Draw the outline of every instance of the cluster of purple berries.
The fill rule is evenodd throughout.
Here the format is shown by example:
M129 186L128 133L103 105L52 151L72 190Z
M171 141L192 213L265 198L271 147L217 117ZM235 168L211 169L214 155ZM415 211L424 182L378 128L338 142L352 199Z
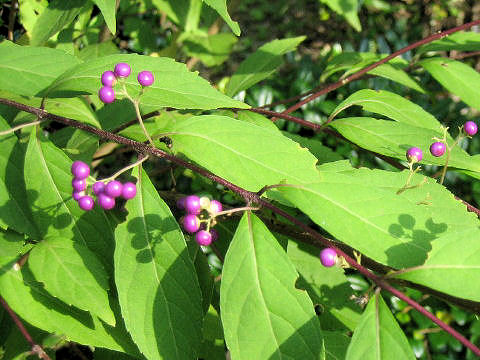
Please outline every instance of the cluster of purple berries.
M421 149L417 147L412 147L407 150L406 156L408 161L413 162L419 162L423 159L423 154ZM445 142L438 141L431 144L430 148L430 152L433 156L438 157L443 156L446 151L446 146ZM478 127L476 123L472 121L468 121L463 125L463 130L467 136L473 136L478 132Z
M135 184L131 182L127 182L124 184L116 180L111 180L106 185L103 181L98 181L93 184L91 188L93 193L97 198L98 205L105 210L111 210L115 205L115 199L121 197L126 200L133 199L136 195L137 190ZM88 165L81 161L76 161L72 164L71 171L74 177L72 181L73 193L72 198L78 202L80 208L86 211L92 210L95 203L93 197L87 194L88 192L88 185L87 180L90 174L90 169Z
M112 103L115 99L115 93L113 87L117 79L126 78L130 75L131 71L130 66L126 63L119 63L114 66L114 71L106 71L101 75L101 80L103 87L99 89L98 95L100 99L103 103ZM149 71L141 71L137 76L137 80L142 87L147 87L152 85L154 81L154 75Z
M182 198L177 201L177 208L186 210L186 214L181 221L185 231L191 234L195 234L195 241L200 245L207 246L218 239L218 234L216 230L209 227L208 225L208 230L202 229L202 224L210 222L211 218L223 210L222 204L216 200L211 200L207 197L201 196L191 195L186 197ZM200 220L205 217L205 211L208 215L206 220Z

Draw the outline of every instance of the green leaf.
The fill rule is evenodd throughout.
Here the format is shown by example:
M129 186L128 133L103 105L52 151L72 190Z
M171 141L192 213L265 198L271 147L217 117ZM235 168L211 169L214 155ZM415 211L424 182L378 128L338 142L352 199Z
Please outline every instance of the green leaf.
M405 335L396 321L382 298L379 294L376 294L370 301L362 316L361 321L354 333L347 352L346 360L377 360L379 359L400 360L416 359Z
M375 261L397 268L418 266L424 263L433 243L440 242L443 236L478 227L478 221L473 213L467 213L465 205L454 199L451 193L433 179L416 174L412 177L411 186L426 181L423 185L397 194L407 181L408 171L397 173L379 170L356 169L349 172L320 172L321 178L317 183L278 188L281 193L316 223L336 238L348 244Z
M412 126L402 123L375 119L363 117L365 118L353 118L337 119L328 125L334 128L347 139L353 142L361 147L371 151L401 160L405 160L405 154L408 148L415 146L423 150L423 158L422 163L431 164L442 166L446 163L443 157L438 158L431 155L428 149L433 141L433 137L442 138L444 133L421 127ZM458 146L454 146L449 163L449 167L470 170L476 172L480 172L480 157L471 156Z
M33 218L39 229L42 237L62 237L71 239L87 247L100 259L107 270L111 271L113 262L113 229L104 212L97 207L88 212L83 211L72 197L71 174L70 170L72 162L63 152L39 134L38 138L35 129L31 133L25 159L25 181L27 188L27 197L30 205L33 210Z
M22 25L27 31L27 33L31 34L36 22L39 17L48 6L48 0L19 0L19 6L18 11L19 19Z
M123 326L121 317L117 317L117 324L115 328L105 324L96 317L66 304L48 294L40 283L36 282L28 268L28 265L24 265L21 271L10 270L5 272L0 270L0 287L3 297L16 314L32 325L51 333L64 334L67 340L86 345L102 347L128 353L139 357L138 351Z
M436 57L421 61L419 64L426 70L444 87L453 94L458 96L468 105L480 111L480 98L478 95L478 90L480 86L480 74L467 64L447 58Z
M25 233L33 239L39 239L40 235L39 231L33 219L32 212L28 203L23 171L23 167L25 152L24 147L19 143L15 133L0 136L0 144L2 151L0 151L0 225L3 227L9 227L20 233ZM11 128L0 115L0 131Z
M259 191L264 185L276 184L282 181L295 184L315 181L319 177L315 168L316 158L296 143L276 132L246 122L223 116L209 115L196 116L176 124L169 135L173 141L172 150L176 153L182 153L192 160L216 174L234 183L251 191ZM259 141L259 139L268 139L268 141Z
M204 4L205 3L218 12L218 13L223 19L231 29L233 33L237 36L240 36L241 32L240 28L238 24L238 23L233 21L228 13L226 2L226 0L203 0Z
M16 260L20 253L24 245L24 237L16 232L9 230L6 231L0 230L0 269L4 266L9 266L13 260Z
M55 79L69 68L80 63L80 60L62 50L53 49L44 47L37 47L19 46L4 40L0 45L0 57L2 60L0 63L0 89L15 93L20 95L33 96L41 96L43 92Z
M274 40L258 48L256 52L248 56L240 65L229 81L226 90L227 95L232 96L243 90L247 89L274 73L279 66L283 63L283 55L291 51L295 50L298 45L305 39L305 35L300 37L289 38L278 40Z
M468 228L463 232L459 232L443 236L432 243L432 249L427 259L423 265L406 269L394 275L394 277L409 280L429 287L430 288L461 298L474 301L480 301L480 285L477 280L480 275L480 245L478 241L480 234L478 228Z
M363 89L356 92L343 101L335 108L330 117L331 120L344 110L352 106L361 106L363 110L383 115L401 123L434 130L438 132L441 128L441 124L435 117L418 105L408 100L402 96L383 90L377 90Z
M248 111L239 111L237 114L237 119L240 120L262 127L275 132L280 132L279 128L275 125L275 123L266 117L260 114L250 111L246 110ZM234 117L233 114L229 117Z
M340 332L328 331L323 331L323 333L325 344L326 360L343 360L346 358L346 354L348 347L350 343L350 337L345 334Z
M211 35L195 34L187 34L183 40L183 49L188 56L195 57L199 59L208 67L219 65L226 61L228 59L233 47L237 41L237 38L233 35L229 33L222 33Z
M80 309L85 310L99 317L110 325L115 326L115 319L109 305L107 290L108 290L108 276L99 260L90 250L78 242L74 242L66 238L57 237L41 240L32 250L28 259L30 268L37 281L42 282L49 293L69 305L73 305Z
M195 359L201 342L203 312L201 294L194 267L181 231L168 207L159 196L145 172L140 169L141 175L137 183L138 192L135 198L127 202L126 207L128 211L127 221L119 225L115 232L116 241L115 252L115 279L123 317L127 328L142 353L149 359Z
M283 249L261 221L249 212L242 217L225 259L220 292L220 307L226 342L233 359L281 359L286 358L309 359L323 359L325 355L320 324L313 309L313 305L306 293L295 288L295 282L298 275Z
M323 145L321 141L294 134L285 131L281 133L289 138L298 143L303 147L307 148L318 160L319 164L341 160L344 158L338 153Z
M207 257L206 256L201 249L193 240L187 244L190 256L194 264L198 280L202 295L202 303L203 313L206 314L210 306L214 289L214 280L211 273Z
M47 7L38 18L33 29L30 42L32 46L38 46L42 45L50 38L72 22L80 12L85 2L84 0L51 0Z
M355 52L342 52L336 56L329 62L320 79L323 83L328 77L337 72L346 70L341 76L344 78L387 56L386 54L382 54ZM408 66L408 62L401 58L394 58L387 63L381 65L376 68L371 70L367 74L379 76L394 81L418 91L424 93L424 90L419 86L417 82L410 77L404 70Z
M402 67L387 63L380 66L368 72L367 74L379 76L391 80L422 93L425 93L425 90L411 77L402 69Z
M462 31L450 35L441 39L425 45L419 48L417 52L419 54L431 51L449 51L453 50L462 51L477 51L480 47L480 35L478 32L470 31L466 32Z
M112 34L115 35L116 31L116 15L115 17L116 9L116 0L92 0L100 10L109 29Z
M322 325L322 329L327 330L349 329L353 331L357 324L360 318L360 307L351 300L353 293L351 286L342 269L338 267L332 268L327 268L322 265L319 260L319 249L305 244L299 244L289 241L287 251L288 256L296 268L300 275L296 285L297 288L305 289L315 304L321 304L322 312L319 318Z
M190 6L190 0L152 0L153 5L163 12L174 22L184 27Z
M76 56L83 61L87 61L92 59L110 55L118 54L120 51L118 47L114 43L110 41L105 41L105 42L94 44L88 45L81 49L78 53L77 51Z
M149 69L155 77L155 83L147 89L141 99L142 105L157 109L164 107L171 107L181 109L213 109L221 107L230 107L249 108L246 104L239 101L235 101L214 89L210 84L196 73L188 71L185 65L168 58L158 58L133 54L124 54L122 55L113 55L95 59L77 66L58 77L50 89L51 95L66 96L82 94L97 94L99 86L99 80L103 72L114 68L115 64L121 62L129 63L132 69L132 73L129 78L125 80L127 90L132 97L139 94L141 88L136 79L138 73L145 69ZM117 83L114 89L118 92L120 88Z
M358 0L319 0L320 2L325 4L331 9L340 15L343 16L356 31L361 31L362 28L357 14L359 9Z

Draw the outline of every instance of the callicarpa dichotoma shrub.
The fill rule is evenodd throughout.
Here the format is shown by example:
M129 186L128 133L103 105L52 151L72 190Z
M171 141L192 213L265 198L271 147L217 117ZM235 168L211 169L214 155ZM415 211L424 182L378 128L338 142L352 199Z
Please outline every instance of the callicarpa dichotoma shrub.
M428 322L431 332L446 334L458 348L459 359L480 357L479 338L420 302L431 296L473 314L480 314L480 212L443 183L455 174L480 179L480 158L464 149L477 134L477 124L471 120L452 128L402 93L361 87L333 105L326 95L366 75L387 79L402 88L422 95L431 91L421 79L428 78L471 109L480 110L480 75L467 61L448 57L448 52L480 51L480 34L469 31L479 20L438 32L389 54L330 52L325 59L322 87L281 102L289 107L254 106L245 95L252 87L271 76L307 37L293 37L269 41L250 54L226 77L212 84L190 68L201 62L202 69L214 69L227 61L241 35L241 26L229 17L225 0L146 1L54 0L49 2L11 1L7 38L0 43L0 340L1 359L58 358L61 348L75 349L95 359L227 359L238 360L297 359L415 359L417 352L389 308L390 302L403 302L407 310ZM352 145L379 160L376 168L356 167L320 140L319 135ZM160 31L135 22L148 14L158 16L170 44L155 53L146 35ZM322 1L357 30L361 29L356 6L346 11L334 1ZM321 121L301 118L296 111L315 103L331 104ZM359 294L350 285L352 273L368 284ZM302 129L295 135L276 126L281 119ZM424 295L419 303L408 296L413 290ZM326 81L338 71L346 71L337 81ZM189 67L173 58L179 51ZM15 16L25 31L15 32ZM131 36L127 46L118 34ZM408 52L414 55L408 61L400 57ZM140 45L144 54L132 53Z

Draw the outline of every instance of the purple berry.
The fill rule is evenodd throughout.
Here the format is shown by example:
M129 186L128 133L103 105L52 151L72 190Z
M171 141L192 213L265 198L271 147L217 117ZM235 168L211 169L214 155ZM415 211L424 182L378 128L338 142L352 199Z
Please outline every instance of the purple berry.
M115 205L115 200L114 198L104 194L105 193L101 193L97 198L97 201L100 207L101 207L105 210L109 210L113 208Z
M211 227L210 232L212 238L211 241L214 242L217 240L218 240L219 236L218 232L214 229L212 229Z
M108 196L114 198L118 197L122 194L123 186L121 182L114 180L109 182L108 182L105 187L104 193Z
M185 209L186 197L181 197L183 198L178 199L176 203L178 209L183 209L181 210Z
M411 162L419 162L421 161L423 157L422 150L416 147L412 147L408 149L406 153L407 160Z
M335 250L332 248L326 248L321 251L320 255L320 259L323 266L327 267L331 267L336 264L337 259L337 255Z
M212 242L212 236L208 231L204 230L201 230L195 234L195 240L199 245L206 246L210 245Z
M152 73L149 71L143 71L138 74L137 79L140 85L144 86L145 87L152 85L154 81L154 77Z
M195 215L189 214L184 217L182 222L183 226L183 227L188 233L192 233L192 234L198 231L200 227L200 222L199 218Z
M431 144L430 149L431 154L436 157L440 157L441 156L445 153L446 149L446 144L442 142L435 142Z
M464 130L467 135L472 136L476 134L478 130L477 124L475 122L471 121L467 121L464 125Z
M200 199L198 196L194 195L190 195L185 198L185 207L186 211L190 214L197 215L199 214L201 210Z
M104 192L105 188L105 184L101 181L98 181L94 183L92 187L94 194L98 196L99 195Z
M125 78L129 76L131 72L131 70L130 66L126 63L119 63L115 65L114 72L115 76L118 77Z
M114 84L116 80L116 79L115 75L113 71L106 71L102 74L101 79L101 81L104 86L112 88Z
M72 186L74 190L74 191L78 192L86 190L87 186L87 184L86 179L80 179L74 178L72 181Z
M89 211L93 209L94 205L94 201L92 197L88 196L82 196L78 201L79 207L84 210L87 211Z
M123 184L122 192L121 196L125 199L127 200L131 199L135 197L137 192L136 186L134 183L130 182L125 182L127 183Z
M73 173L74 178L79 180L86 179L90 174L90 170L89 166L85 163L81 161L75 161L72 165L71 169L72 175Z
M80 198L84 196L85 196L85 192L83 191L73 191L72 196L74 200L79 201Z
M220 212L223 210L223 206L222 205L219 201L215 200L211 200L210 205L209 212L213 214L215 214Z
M100 89L98 93L99 99L104 103L112 103L115 99L115 94L113 88L106 86L105 86L101 88Z

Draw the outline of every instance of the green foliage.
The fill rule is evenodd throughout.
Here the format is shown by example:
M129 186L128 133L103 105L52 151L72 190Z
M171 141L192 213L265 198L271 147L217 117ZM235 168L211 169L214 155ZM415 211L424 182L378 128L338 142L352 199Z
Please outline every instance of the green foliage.
M226 343L235 359L265 358L278 359L285 357L308 359L320 359L324 357L323 341L319 322L316 318L311 302L306 293L299 292L294 286L297 274L293 265L289 260L284 251L262 222L254 214L246 213L240 222L226 256L223 271L220 304Z
M363 314L360 322L355 331L346 355L346 360L363 359L380 359L385 358L402 360L407 359L415 359L407 340L381 296L376 294L370 301Z
M233 75L228 84L226 90L227 95L232 96L243 90L247 89L253 85L273 74L278 67L283 63L282 59L282 55L295 49L306 37L302 36L300 37L277 40L275 40L260 47L256 51L256 52L248 56L240 65L237 70Z
M211 0L19 0L18 13L13 2L4 2L0 54L0 294L51 358L62 359L61 350L86 351L95 359L233 359L474 359L450 329L445 332L406 302L377 286L380 277L475 343L479 342L480 274L479 220L476 214L480 188L472 179L480 178L480 139L461 132L465 120L477 121L479 77L478 66L479 34L473 31L458 32L407 51L350 82L348 77L446 25L440 19L467 19L475 16L454 2L387 2L379 0L309 0L272 2ZM137 195L128 201L119 197L113 210L103 210L97 202L91 211L82 211L73 197L71 166L76 159L90 164L87 194L91 196L94 181L115 178L136 183ZM225 211L218 215L206 209L198 215L203 230L215 229L220 237L210 246L199 246L194 235L181 231L184 211L174 206L180 198L192 194L221 201ZM0 359L32 359L31 347L4 308L0 306ZM104 105L98 96L101 74L123 61L133 68L130 77L114 83L115 101ZM318 252L326 246L338 246L355 261L338 256L336 267L321 266ZM443 139L453 148L440 158L428 152L431 143ZM414 145L424 151L420 164L406 164L405 151ZM147 69L156 77L153 85L141 88L136 76ZM296 104L291 116L307 121L305 127L281 113ZM442 168L448 161L448 173L441 184ZM141 165L132 163L144 155L150 155ZM154 143L144 143L148 131ZM296 227L297 220L311 228Z

